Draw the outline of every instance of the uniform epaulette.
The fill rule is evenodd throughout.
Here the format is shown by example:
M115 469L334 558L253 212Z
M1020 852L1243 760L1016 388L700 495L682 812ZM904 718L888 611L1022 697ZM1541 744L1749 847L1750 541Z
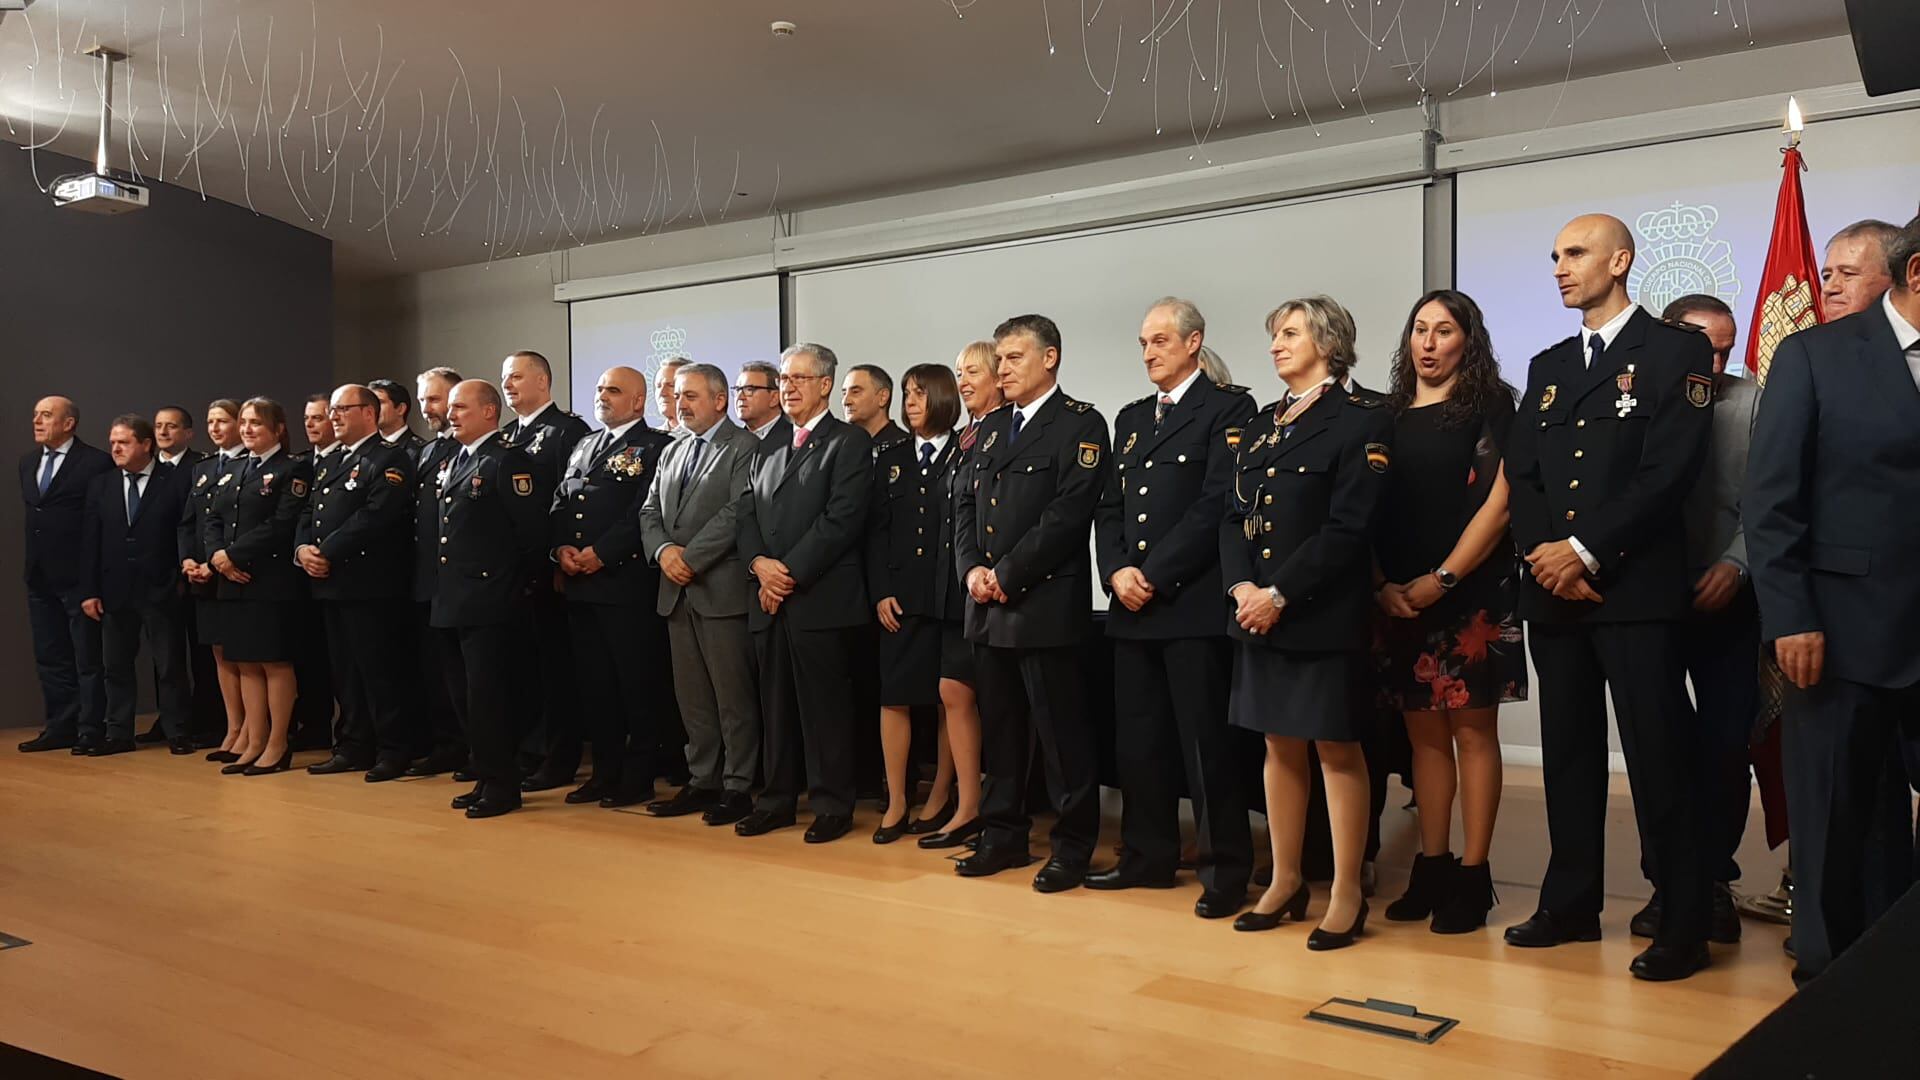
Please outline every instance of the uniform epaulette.
M1151 403L1155 401L1157 394L1150 393L1128 403L1127 408Z
M876 443L873 448L876 455L887 451L910 442L914 438L910 435L901 435L887 441Z
M1234 394L1241 394L1250 393L1249 387L1228 383L1216 383L1217 388L1223 391Z
M1359 407L1371 409L1380 407L1385 402L1379 396L1370 392L1356 392L1348 396L1349 403Z
M1542 350L1529 361L1529 365L1542 359L1557 350L1570 345L1578 346L1581 334L1574 334Z
M1066 399L1063 403L1063 408L1067 409L1076 413L1083 414L1090 411L1095 407L1092 403L1080 401L1072 399Z
M1262 405L1259 412L1253 419L1256 421L1262 416L1272 416L1278 414L1281 410L1281 399Z
M1660 318L1659 322L1667 326L1698 333L1704 333L1704 328L1694 324L1686 322L1676 318Z

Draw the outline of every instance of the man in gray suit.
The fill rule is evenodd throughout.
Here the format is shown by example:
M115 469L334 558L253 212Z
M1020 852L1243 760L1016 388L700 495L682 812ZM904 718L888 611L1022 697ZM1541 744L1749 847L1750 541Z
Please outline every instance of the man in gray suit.
M1684 659L1706 745L1705 847L1714 877L1709 941L1726 944L1739 941L1741 930L1729 884L1741 875L1735 858L1750 806L1750 738L1759 707L1760 614L1749 575L1740 504L1754 414L1760 394L1756 382L1725 371L1737 335L1732 310L1716 296L1693 293L1670 302L1661 318L1702 329L1713 349L1712 427L1710 456L1684 506L1683 520L1689 569L1693 576L1693 612L1683 637ZM1634 935L1651 938L1658 927L1663 901L1658 891L1630 923ZM1647 862L1652 846L1643 839L1643 870L1650 881L1657 879Z
M726 419L728 388L724 373L709 364L685 364L675 373L675 410L684 434L662 451L654 480L640 511L643 543L661 569L657 611L668 619L675 690L689 738L687 756L691 780L671 799L650 803L646 809L655 816L672 817L701 812L707 825L733 824L753 810L749 793L760 754L761 723L754 652L748 626L749 578L737 550L737 515L741 501L749 496L752 464L758 439Z

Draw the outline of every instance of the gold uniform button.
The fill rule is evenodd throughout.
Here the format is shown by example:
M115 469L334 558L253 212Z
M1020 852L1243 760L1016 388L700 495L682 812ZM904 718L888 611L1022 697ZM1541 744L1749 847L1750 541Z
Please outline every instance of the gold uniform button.
M1144 467L1149 469L1153 467L1153 460L1148 460L1144 462Z
M989 499L990 506L997 507L998 503L997 496Z
M1270 559L1272 554L1270 549L1263 548L1261 554L1262 559Z
M992 535L996 531L992 525L987 525L986 530L987 534Z
M1137 521L1140 523L1145 523L1148 519L1148 515L1144 513L1137 515Z
M585 501L585 497L584 494L578 494L576 497L577 501Z
M1187 456L1183 454L1177 456L1177 463L1185 463L1187 460Z
M1029 465L1025 467L1025 471L1029 473L1033 471L1033 465Z
M1142 496L1147 495L1149 490L1145 485L1139 488L1137 493Z
M924 528L916 528L916 535L924 535Z
M1576 518L1576 511L1570 509L1566 511L1564 516L1566 520L1571 521Z
M1303 474L1307 472L1306 466L1299 466L1297 472Z
M447 556L442 556L439 560L441 564L447 564L448 560Z
M1584 457L1584 449L1576 449L1573 454L1573 458L1580 459Z
M1143 551L1147 549L1147 541L1141 539L1137 544L1137 549Z
M921 548L916 548L915 552L916 556L923 556L925 551Z
M1580 486L1580 481L1577 479L1573 479L1569 484L1569 488L1577 490Z
M1581 419L1576 421L1576 427L1583 428L1586 424L1586 419Z
M439 542L443 545L449 543L449 538L442 536Z
M1276 476L1276 470L1272 467L1266 468L1266 476L1270 478Z
M584 520L584 513L577 512L575 516L577 520Z
M1263 522L1263 531L1270 533L1273 529L1273 524L1270 522Z
M1263 498L1263 505L1271 505L1273 501L1273 495L1265 495Z
M329 485L329 487L323 488L323 494L330 494L331 489Z

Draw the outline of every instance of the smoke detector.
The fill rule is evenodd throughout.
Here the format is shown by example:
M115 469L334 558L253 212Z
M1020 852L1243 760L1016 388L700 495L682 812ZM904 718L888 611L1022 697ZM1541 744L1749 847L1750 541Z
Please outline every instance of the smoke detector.
M775 20L770 25L770 30L773 36L778 39L791 38L797 33L797 26L794 22L786 20Z

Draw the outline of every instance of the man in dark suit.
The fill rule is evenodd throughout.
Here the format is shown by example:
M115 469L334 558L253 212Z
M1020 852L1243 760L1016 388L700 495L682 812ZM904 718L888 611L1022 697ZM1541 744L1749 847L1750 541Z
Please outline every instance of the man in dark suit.
M565 596L578 682L582 688L593 749L591 779L565 797L565 802L615 808L649 802L665 748L655 701L672 690L665 620L654 611L659 576L642 551L640 506L656 474L660 452L672 439L645 424L646 382L640 371L622 365L605 371L596 384L594 412L604 429L580 441L555 494L548 525L552 557L566 576ZM579 754L580 722L573 717L566 730L550 730L549 737L571 739L571 753Z
M762 732L757 669L746 612L755 601L737 543L739 510L749 496L757 438L726 420L728 397L724 372L710 365L689 363L678 371L677 410L684 435L663 452L640 515L646 550L661 571L656 611L667 620L672 654L672 688L686 724L689 782L670 800L648 804L649 813L673 818L698 812L708 826L733 825L752 811L749 792L759 766Z
M566 604L551 573L540 575L533 585L532 619L517 641L521 655L537 656L536 665L519 664L515 687L516 738L542 762L523 781L524 792L548 790L572 784L580 763L579 741L565 733L575 731L581 704L575 683ZM577 415L562 409L553 401L551 365L541 353L525 350L510 354L502 363L500 387L514 418L501 430L501 441L522 451L542 475L543 490L551 493L557 486L578 443L590 432L589 425Z
M1097 740L1085 708L1076 653L1089 627L1091 572L1088 538L1109 463L1107 423L1090 404L1071 399L1057 384L1062 342L1056 324L1044 315L1019 315L1001 324L993 335L1007 405L983 418L967 472L956 480L955 565L970 597L965 618L966 637L974 643L983 734L983 831L975 853L955 864L960 876L984 876L1029 864L1030 819L1024 804L1030 742L1036 735L1043 755L1048 790L1058 817L1052 833L1052 856L1034 880L1034 889L1048 894L1078 887L1086 877L1099 829Z
M1704 749L1685 684L1681 628L1694 596L1683 529L1675 527L1705 459L1712 416L1711 346L1698 328L1661 323L1628 299L1626 281L1635 251L1626 225L1607 215L1588 215L1570 222L1555 241L1555 272L1564 306L1582 311L1583 330L1533 359L1504 466L1511 486L1513 532L1531 570L1520 597L1539 680L1545 792L1552 852L1536 914L1505 932L1508 944L1537 948L1598 939L1607 798L1607 693L1611 691L1642 834L1653 840L1647 859L1663 904L1653 943L1630 964L1634 976L1655 981L1683 979L1706 966L1711 886L1701 792Z
M411 428L412 399L403 384L391 379L380 378L369 381L367 385L379 401L378 431L381 439L390 445L399 447L408 454L411 462L417 462L419 453L428 443Z
M870 619L859 552L871 481L871 445L865 431L832 417L827 407L838 360L826 346L802 342L783 352L780 381L784 419L758 448L752 472L751 495L741 503L738 551L758 586L757 602L748 610L761 675L766 785L752 813L734 824L737 834L750 837L795 824L795 801L805 785L814 819L805 836L808 843L829 842L851 828L856 779L856 738L865 718L855 713L850 663L872 663L872 657L850 657L847 640Z
M136 666L142 634L147 639L155 682L160 725L174 755L192 754L191 703L187 682L184 595L177 556L177 528L187 491L182 472L156 460L152 425L143 417L130 414L116 418L110 428L109 450L116 469L97 476L91 484L84 519L81 592L83 613L100 624L106 705L103 725L84 715L78 743L93 757L135 750L134 717L138 694Z
M425 713L427 731L421 748L426 754L407 769L407 775L419 777L454 772L462 781L468 755L464 731L448 694L440 636L431 623L431 603L437 588L441 485L461 445L449 429L448 410L451 392L463 379L451 368L436 367L417 376L416 397L423 417L434 437L419 451L414 472L414 529L412 587L414 639L407 659L417 674L410 701Z
M1113 639L1116 755L1123 794L1122 855L1117 866L1087 878L1089 888L1171 887L1179 861L1180 763L1194 807L1203 893L1194 910L1203 918L1227 918L1242 908L1253 867L1247 803L1226 711L1232 659L1223 606L1217 538L1240 433L1257 408L1244 387L1214 384L1200 369L1205 321L1193 303L1172 297L1157 302L1146 314L1139 336L1145 367L1157 391L1121 409L1114 426L1115 459L1094 521L1099 573L1114 602L1108 609L1107 634Z
M312 491L296 529L294 557L306 575L324 620L340 716L329 760L308 767L309 774L326 775L365 770L367 782L383 782L403 776L421 739L409 701L405 655L408 583L412 558L413 462L407 451L380 438L376 424L379 401L367 386L347 383L334 391L327 411L340 449L321 458L315 468Z
M1920 218L1914 219L1888 247L1892 288L1866 310L1788 336L1774 353L1750 448L1744 521L1765 639L1792 687L1785 698L1783 759L1793 840L1795 982L1818 976L1882 914L1913 878L1909 850L1886 839L1909 834L1906 800L1885 801L1885 771L1893 746L1920 742L1920 563L1913 556L1914 537L1920 534L1920 298Z
M498 388L479 379L458 383L450 396L449 423L459 446L441 486L438 554L431 619L442 633L449 694L467 732L476 787L452 802L470 818L495 817L521 808L520 774L515 762L509 684L517 650L515 631L526 619L526 592L534 576L551 576L546 556L546 513L552 499L545 475L522 451L497 438L501 402Z
M225 716L211 647L199 642L191 605L182 603L182 616L186 637L186 650L191 703L189 734L197 745L217 746L224 729ZM154 433L154 456L158 464L172 466L180 482L190 487L192 470L208 455L192 445L196 432L192 414L182 406L165 406L155 411L152 421ZM169 740L157 718L148 731L136 736L136 742L158 744ZM159 674L155 671L156 694Z
M22 753L74 748L83 722L90 730L104 714L105 703L100 662L100 626L81 611L81 539L84 511L91 481L114 468L109 454L77 438L78 408L66 397L50 396L36 402L33 419L34 437L39 448L21 458L18 468L25 513L24 575L37 671L44 704L45 726L39 735L18 745Z

